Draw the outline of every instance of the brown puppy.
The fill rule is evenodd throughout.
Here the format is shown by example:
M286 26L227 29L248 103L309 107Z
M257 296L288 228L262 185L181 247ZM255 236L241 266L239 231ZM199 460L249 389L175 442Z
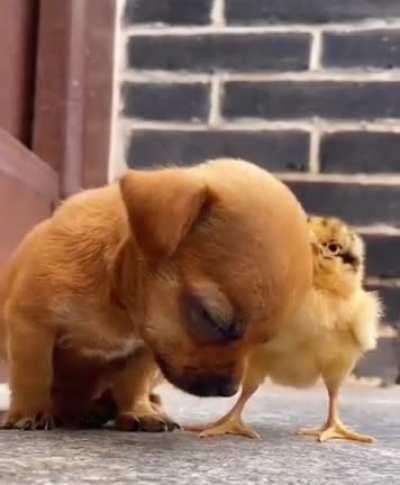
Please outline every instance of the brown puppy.
M185 169L177 168L145 172L131 171L116 185L84 192L65 201L51 218L40 224L26 237L11 263L1 288L0 350L10 363L11 406L6 421L6 427L31 429L52 427L55 417L65 423L91 419L101 403L117 413L117 426L123 429L160 430L172 425L149 396L158 374L156 361L168 379L183 390L202 396L230 396L236 392L241 380L247 351L258 343L268 340L290 315L311 284L312 265L306 217L296 199L284 185L262 169L243 161L220 160Z

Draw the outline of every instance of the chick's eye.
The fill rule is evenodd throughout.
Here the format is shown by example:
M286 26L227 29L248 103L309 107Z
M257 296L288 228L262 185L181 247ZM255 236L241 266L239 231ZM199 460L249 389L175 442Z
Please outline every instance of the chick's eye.
M327 246L328 250L333 254L337 254L341 251L342 247L339 244L335 243L329 243Z

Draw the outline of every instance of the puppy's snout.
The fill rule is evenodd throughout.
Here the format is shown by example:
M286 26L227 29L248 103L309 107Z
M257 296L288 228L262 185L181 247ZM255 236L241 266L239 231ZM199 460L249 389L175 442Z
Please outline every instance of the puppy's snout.
M203 397L209 397L213 396L218 397L218 396L225 397L233 396L237 392L238 388L238 383L230 378L224 377L220 377L208 376L197 380L189 381L188 384L187 391L195 395Z
M238 390L241 379L241 372L233 368L228 372L204 372L188 371L187 369L183 371L172 367L163 359L156 357L158 363L165 377L173 384L184 391L201 397L212 396L219 397L217 396L226 397L233 396Z

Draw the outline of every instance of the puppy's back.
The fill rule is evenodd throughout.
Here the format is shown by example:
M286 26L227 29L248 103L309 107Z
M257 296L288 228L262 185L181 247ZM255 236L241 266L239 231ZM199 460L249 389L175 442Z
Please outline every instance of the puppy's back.
M19 295L18 301L26 302L26 306L35 306L37 301L49 301L49 306L54 306L57 299L68 297L68 293L81 296L89 300L107 288L110 283L110 269L120 243L126 236L128 232L127 218L117 184L83 192L68 199L57 208L52 217L35 226L24 239L11 259L0 283L0 351L4 340L4 319L3 315L6 304Z

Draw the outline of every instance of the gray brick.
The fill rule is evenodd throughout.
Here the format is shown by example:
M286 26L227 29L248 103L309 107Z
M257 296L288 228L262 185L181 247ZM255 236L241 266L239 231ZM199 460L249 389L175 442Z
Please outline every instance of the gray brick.
M210 20L210 16L213 0L127 0L124 15L125 24L156 23L178 25L201 25L208 24Z
M308 182L290 182L289 185L309 213L333 216L337 216L354 225L387 224L400 227L400 186L372 184L365 185L356 183L338 183L329 181L319 182Z
M331 119L360 119L371 120L375 118L400 118L400 82L341 82L319 81L316 82L226 82L223 112L226 118L298 119L313 116Z
M372 132L363 132L353 131L351 132L337 132L324 135L321 141L321 169L323 172L352 173L389 173L400 172L400 133Z
M207 119L209 110L209 85L200 83L188 84L141 83L125 83L122 88L122 96L124 104L123 113L126 117L131 117L154 120L191 121L195 122L200 121L204 121Z
M328 33L323 36L323 64L328 67L350 68L359 67L370 67L384 69L398 68L400 65L400 30L381 30L377 31L372 31L349 33Z
M396 0L266 0L226 0L226 13L228 23L241 25L256 24L302 23L307 24L321 24L331 22L352 22L371 18L388 19L395 17L400 17L400 2Z
M307 132L293 131L227 131L174 131L134 130L128 151L128 164L132 167L147 167L165 162L184 165L224 156L235 158L246 158L270 170L286 171L285 170L303 171L308 168L309 136Z
M308 69L310 42L310 36L306 34L240 34L236 35L228 34L221 35L215 34L209 35L179 36L144 36L138 35L131 38L128 44L128 65L133 68L150 70L154 69L172 71L186 70L196 72L233 71L246 72L285 70L298 71Z
M368 235L363 237L367 244L367 272L369 276L384 278L391 278L400 277L400 236L390 235Z
M387 323L392 325L400 330L400 288L392 287L388 287L376 285L367 285L368 289L378 291L380 297L383 303L385 311L384 319L383 320Z

